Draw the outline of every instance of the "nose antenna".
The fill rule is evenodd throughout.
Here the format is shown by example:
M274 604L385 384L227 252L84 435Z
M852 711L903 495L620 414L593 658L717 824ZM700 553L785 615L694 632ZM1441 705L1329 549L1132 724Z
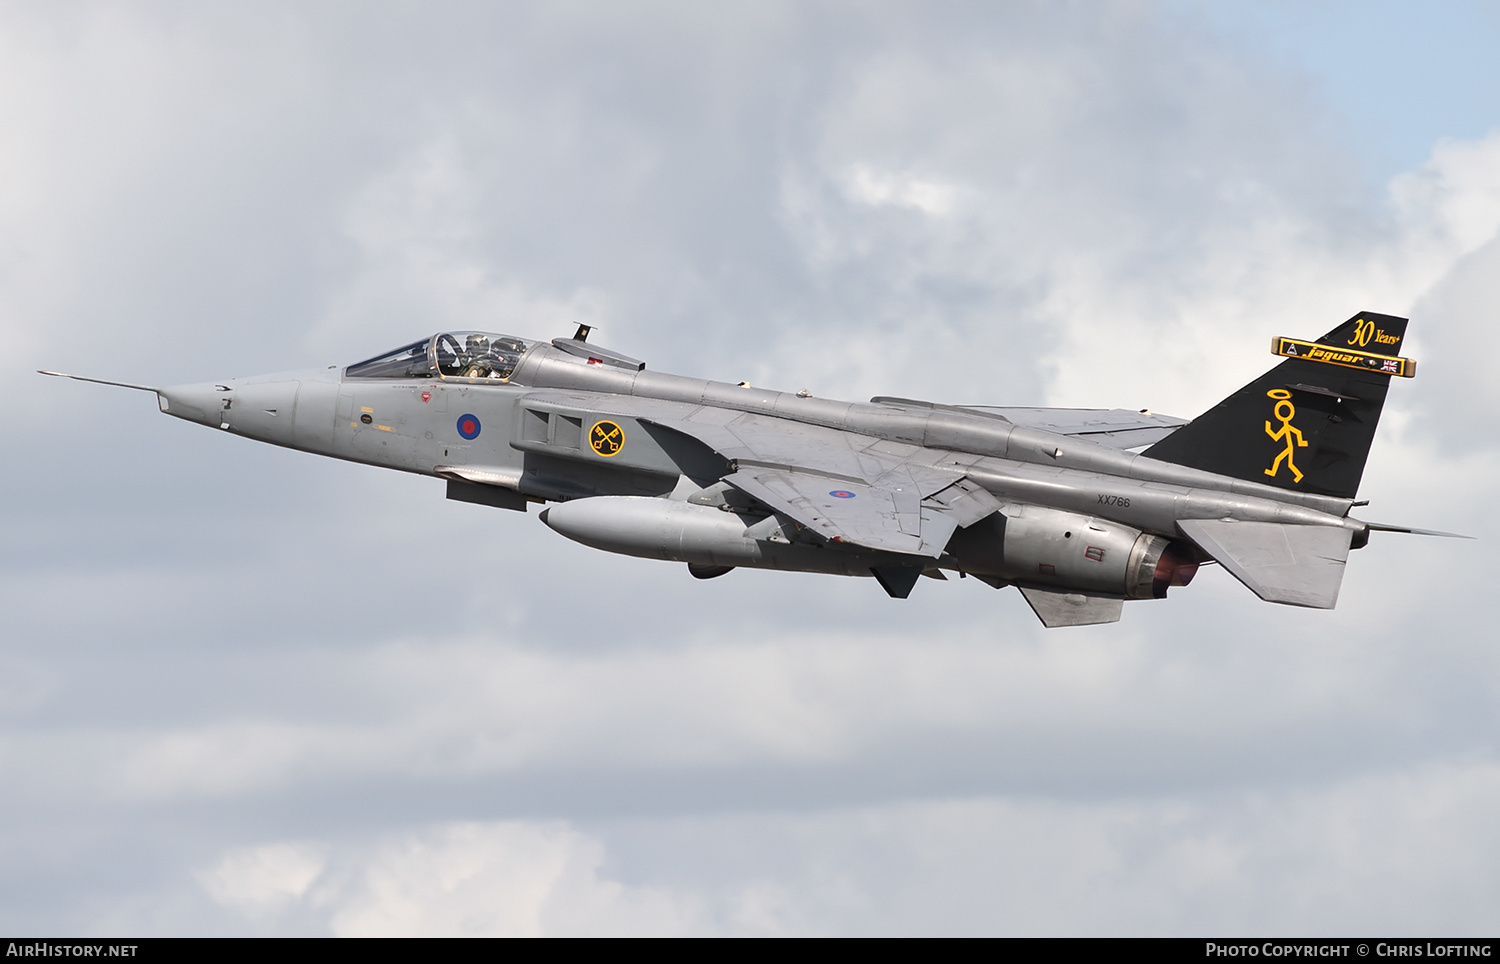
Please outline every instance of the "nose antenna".
M160 391L157 387L124 382L107 380L46 370L38 370L38 373L51 376L67 378L106 385L156 393Z
M579 324L575 334L574 339L580 342L586 342L589 335L595 326L583 324Z

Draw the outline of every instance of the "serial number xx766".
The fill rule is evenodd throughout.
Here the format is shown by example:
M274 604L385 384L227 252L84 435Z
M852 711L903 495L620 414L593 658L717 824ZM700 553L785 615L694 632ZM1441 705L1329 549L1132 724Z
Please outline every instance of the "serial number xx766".
M1098 494L1098 504L1128 508L1131 503L1129 497L1114 495Z

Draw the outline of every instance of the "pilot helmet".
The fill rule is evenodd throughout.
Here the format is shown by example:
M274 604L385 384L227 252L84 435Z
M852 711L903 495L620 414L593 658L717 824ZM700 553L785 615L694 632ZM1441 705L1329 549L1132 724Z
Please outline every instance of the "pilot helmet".
M469 334L466 340L466 348L469 353L474 354L481 354L486 353L489 349L489 342L488 338L481 334Z

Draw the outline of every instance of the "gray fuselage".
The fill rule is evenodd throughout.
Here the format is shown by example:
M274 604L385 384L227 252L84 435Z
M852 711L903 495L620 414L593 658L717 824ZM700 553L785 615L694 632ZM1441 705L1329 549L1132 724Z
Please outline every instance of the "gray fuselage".
M1208 473L1079 439L1014 424L999 416L924 403L842 402L599 363L546 344L534 344L506 380L455 376L355 378L342 368L292 372L159 390L161 409L168 414L272 444L496 490L497 499L470 498L524 509L524 501L563 502L602 496L646 497L743 510L711 495L714 481L743 462L661 426L717 422L741 433L748 424L762 437L783 435L791 455L783 459L763 443L748 461L796 469L798 451L836 448L848 472L828 471L829 477L861 481L864 454L976 481L1001 503L1044 507L1174 540L1184 519L1222 519L1352 528L1355 547L1365 542L1364 524L1347 518L1350 500L1296 492ZM720 560L679 547L678 553L636 552L703 564L730 564L866 574L880 551L799 540L778 525L776 539L746 537L759 549ZM1014 577L1000 560L986 559L981 528L958 533L953 544L965 551L945 552L931 563L935 567ZM619 428L621 444L612 453L589 444L589 433L601 423ZM599 548L632 551L596 538Z

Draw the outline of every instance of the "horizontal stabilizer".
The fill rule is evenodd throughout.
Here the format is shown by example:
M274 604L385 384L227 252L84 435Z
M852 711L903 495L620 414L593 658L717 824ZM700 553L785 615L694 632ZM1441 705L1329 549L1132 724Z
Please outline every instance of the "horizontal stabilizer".
M1331 610L1336 604L1353 533L1342 527L1222 520L1180 520L1177 525L1184 534L1257 595L1268 602Z
M1023 587L1019 590L1046 628L1103 624L1117 622L1121 617L1124 599L1093 596Z

